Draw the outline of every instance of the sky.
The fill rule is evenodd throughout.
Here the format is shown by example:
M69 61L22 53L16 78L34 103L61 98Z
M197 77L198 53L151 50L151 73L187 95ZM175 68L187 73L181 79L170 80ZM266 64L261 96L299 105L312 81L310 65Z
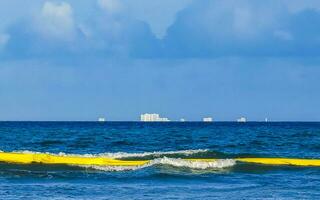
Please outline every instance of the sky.
M104 117L108 120L138 120L141 113L158 113L173 120L198 120L210 116L219 121L232 121L244 115L249 120L263 120L267 117L271 121L320 121L320 0L271 0L267 1L251 0L133 0L36 0L32 1L10 0L1 0L0 5L0 120L29 120L56 121L73 120L86 121Z

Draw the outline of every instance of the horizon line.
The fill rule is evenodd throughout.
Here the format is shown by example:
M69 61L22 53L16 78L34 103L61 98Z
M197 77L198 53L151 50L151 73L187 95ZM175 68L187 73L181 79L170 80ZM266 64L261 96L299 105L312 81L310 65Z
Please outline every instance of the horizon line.
M99 123L118 122L130 122L149 123L181 123L198 122L210 124L210 123L225 122L233 122L241 124L245 123L256 122L263 123L282 122L320 122L320 120L270 120L266 122L267 121L261 120L254 120L243 122L239 122L235 120L222 120L207 122L200 120L178 121L180 120L162 121L150 121L130 120L107 120L102 122L97 120L0 120L0 122L94 122Z

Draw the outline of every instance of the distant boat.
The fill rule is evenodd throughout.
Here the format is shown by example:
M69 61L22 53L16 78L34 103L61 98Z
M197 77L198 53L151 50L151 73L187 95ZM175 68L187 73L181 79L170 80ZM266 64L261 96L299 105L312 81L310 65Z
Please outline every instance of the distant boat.
M105 118L101 117L99 119L98 117L98 122L105 122L107 120Z

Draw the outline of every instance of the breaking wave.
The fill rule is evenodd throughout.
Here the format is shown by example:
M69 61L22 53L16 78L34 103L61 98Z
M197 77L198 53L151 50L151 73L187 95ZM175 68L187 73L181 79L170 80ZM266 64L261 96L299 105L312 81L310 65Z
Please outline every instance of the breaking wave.
M131 158L133 157L138 158L142 158L150 156L155 157L162 157L170 155L179 156L189 156L194 154L207 152L210 150L204 149L199 149L195 150L188 150L172 151L168 151L160 152L162 151L147 152L137 153L117 152L113 153L109 152L97 154L69 154L62 152L55 154L47 152L43 152L25 151L16 151L14 152L21 153L27 153L38 154L43 153L52 155L65 156L71 156L90 157L102 157L118 159Z
M160 165L165 165L172 166L178 168L186 168L199 170L214 169L221 169L234 166L237 162L233 159L219 159L211 162L191 161L185 160L178 158L172 158L162 157L164 158L160 158L152 160L147 164L140 166L129 167L117 166L108 166L104 167L98 166L84 166L87 168L91 168L99 170L108 171L119 171L136 170L144 168L149 167Z
M147 159L151 161L146 164L139 166L85 166L78 166L80 167L89 168L98 170L109 171L119 171L136 170L149 167L156 166L170 166L178 168L185 168L201 170L210 169L220 169L230 167L235 165L236 161L233 159L218 159L211 162L197 161L192 161L181 159L187 156L192 157L200 154L210 152L206 149L197 149L195 150L166 151L145 152L139 153L132 153L122 152L93 154L69 154L62 152L56 154L45 152L23 151L14 151L18 153L23 153L42 154L44 153L52 155L65 156L95 157L100 157L118 159L126 159L133 158L139 160Z
M141 158L149 156L158 157L170 155L181 155L188 156L199 153L208 152L208 150L206 149L199 149L195 150L190 150L172 151L168 151L164 152L158 151L152 152L134 153L119 152L115 153L106 153L98 154L98 156L100 156L112 158L116 158L120 159L121 158L126 158L139 157Z

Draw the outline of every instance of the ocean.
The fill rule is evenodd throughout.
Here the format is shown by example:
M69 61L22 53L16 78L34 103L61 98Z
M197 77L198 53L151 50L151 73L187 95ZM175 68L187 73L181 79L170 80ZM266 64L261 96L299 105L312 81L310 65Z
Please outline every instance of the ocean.
M148 165L137 167L104 167L92 166L88 167L78 166L35 164L16 164L0 163L0 199L146 199L320 199L320 167L277 166L236 162L233 158L247 157L320 158L320 123L312 122L250 122L246 123L224 122L205 123L195 122L144 123L132 122L0 122L0 150L4 152L37 152L62 155L76 155L88 157L95 156L134 160L152 160ZM193 165L179 158L219 158L218 163Z

